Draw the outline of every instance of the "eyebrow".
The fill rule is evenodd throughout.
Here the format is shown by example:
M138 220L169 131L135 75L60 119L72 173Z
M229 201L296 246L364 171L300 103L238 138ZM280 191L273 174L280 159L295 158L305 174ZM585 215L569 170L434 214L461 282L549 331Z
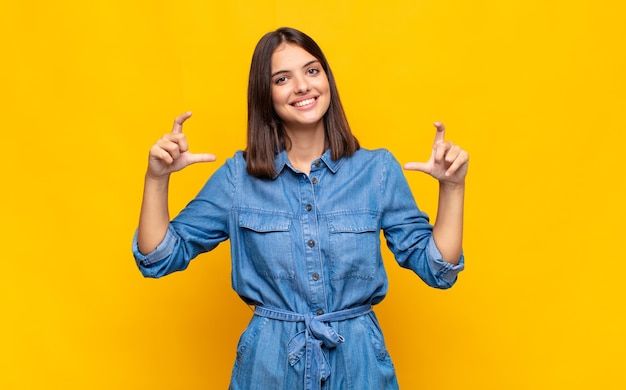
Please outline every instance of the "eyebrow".
M302 66L302 68L305 68L309 66L314 63L320 63L320 61L316 59L313 59ZM272 78L279 74L283 73L287 73L290 71L286 70L279 70L271 74L271 76Z

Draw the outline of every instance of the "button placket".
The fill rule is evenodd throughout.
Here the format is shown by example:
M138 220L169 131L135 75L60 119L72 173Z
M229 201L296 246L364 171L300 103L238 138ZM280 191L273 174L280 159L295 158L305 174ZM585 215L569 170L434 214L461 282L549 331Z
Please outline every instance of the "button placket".
M301 202L301 206L303 210L302 219L302 232L304 236L306 271L307 284L309 289L309 304L316 314L318 308L323 314L327 304L325 286L323 275L322 262L320 258L321 253L318 249L319 239L318 235L319 231L315 200L316 186L320 184L321 165L319 159L312 163L310 175L304 175L300 180Z

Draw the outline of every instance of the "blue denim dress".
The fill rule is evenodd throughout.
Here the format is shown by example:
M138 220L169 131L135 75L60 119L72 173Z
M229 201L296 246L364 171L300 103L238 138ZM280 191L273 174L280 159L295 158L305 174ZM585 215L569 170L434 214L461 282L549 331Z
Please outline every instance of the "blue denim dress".
M371 308L386 296L388 282L381 254L381 230L399 265L412 270L428 285L438 288L451 288L464 265L463 258L457 266L444 262L432 238L432 228L426 215L418 209L399 163L388 151L359 149L353 156L332 161L329 151L313 162L309 176L292 167L284 151L275 157L277 176L271 179L258 179L247 174L244 155L239 151L214 173L196 197L171 222L163 242L149 255L138 252L136 237L133 242L133 252L140 270L147 277L160 277L186 268L197 255L212 250L221 242L230 239L233 288L245 302L256 307L254 316L240 338L230 384L232 390L303 389L398 389L396 375L377 320Z

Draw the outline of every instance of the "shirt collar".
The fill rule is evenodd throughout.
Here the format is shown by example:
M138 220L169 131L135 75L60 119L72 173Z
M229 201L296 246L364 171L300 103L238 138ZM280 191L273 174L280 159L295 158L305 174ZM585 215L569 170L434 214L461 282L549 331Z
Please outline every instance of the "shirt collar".
M331 155L331 150L327 149L324 154L320 157L320 160L323 161L332 173L336 173L343 163L344 159L345 158L341 158L335 161L332 160Z
M287 156L286 151L283 149L281 152L276 155L275 160L275 174L272 178L272 179L276 179L277 178L288 163L289 162Z
M336 173L343 163L344 159L343 157L336 161L333 161L331 157L331 150L327 149L319 159L321 161L325 164L332 173ZM276 155L275 159L275 163L276 173L272 179L276 179L280 174L285 167L288 166L289 162L286 151L284 149Z

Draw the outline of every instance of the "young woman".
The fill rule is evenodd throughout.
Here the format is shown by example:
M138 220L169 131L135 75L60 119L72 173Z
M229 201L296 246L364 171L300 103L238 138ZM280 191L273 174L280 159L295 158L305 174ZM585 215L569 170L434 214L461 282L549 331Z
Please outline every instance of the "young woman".
M132 248L141 272L148 277L160 277L186 268L192 259L230 238L233 288L245 302L255 306L255 313L239 341L230 389L397 389L396 376L372 307L381 301L387 292L387 279L381 255L380 230L399 264L414 271L428 286L450 288L463 268L462 239L464 185L469 155L459 147L444 140L444 126L438 122L431 158L425 163L406 163L405 169L422 171L431 175L440 182L438 214L434 227L416 205L399 163L387 150L364 150L350 131L331 70L323 53L311 38L295 29L281 28L262 37L253 53L248 90L248 138L246 151L237 153L216 171L194 199L170 222L167 204L168 176L192 163L214 161L214 155L190 153L181 125L191 116L189 112L176 118L172 132L163 136L150 150L140 221Z

